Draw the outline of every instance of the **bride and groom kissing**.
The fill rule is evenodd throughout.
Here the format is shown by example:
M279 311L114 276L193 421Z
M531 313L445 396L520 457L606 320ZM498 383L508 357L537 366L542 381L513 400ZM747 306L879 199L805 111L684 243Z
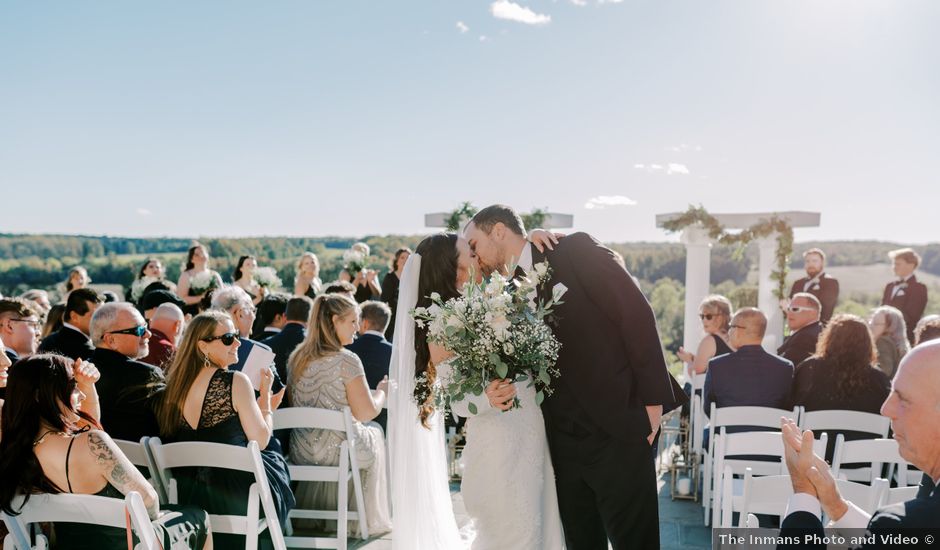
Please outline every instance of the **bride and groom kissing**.
M442 412L413 398L417 378L440 376L448 370L448 350L428 343L427 329L417 326L409 314L397 316L391 371L388 436L391 459L391 488L394 523L393 548L403 550L561 549L586 550L613 548L659 548L659 523L653 446L663 409L671 410L687 399L666 368L653 311L632 278L609 250L587 234L577 233L559 238L541 231L528 236L519 215L509 206L494 205L477 212L460 234L442 233L425 238L407 262L401 280L399 307L403 312L430 305L430 295L437 292L443 300L457 297L465 282L499 271L516 279L545 261L551 269L550 280L535 293L560 283L568 289L550 327L561 344L557 365L562 375L552 383L552 394L538 407L531 384L494 380L483 393L450 406L455 413L468 417L461 494L472 527L459 532L451 505L444 448ZM515 397L522 405L508 410Z

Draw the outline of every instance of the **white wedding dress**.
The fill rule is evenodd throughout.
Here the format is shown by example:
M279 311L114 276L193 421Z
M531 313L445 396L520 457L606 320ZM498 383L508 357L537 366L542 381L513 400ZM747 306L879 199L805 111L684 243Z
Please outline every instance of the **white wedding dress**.
M415 385L414 323L409 313L416 305L421 256L413 253L407 261L402 274L391 365L388 434L390 457L393 525L392 550L530 550L559 550L564 546L553 473L541 411L535 403L535 391L524 382L515 384L522 407L505 413L491 407L482 395L454 405L457 414L467 417L467 444L463 453L464 472L461 490L466 509L472 521L470 528L459 533L454 517L447 479L447 462L441 414L436 412L429 420L430 430L419 425L417 407L412 398ZM439 375L446 376L449 366L445 363L438 366ZM470 415L468 403L473 401L479 414Z

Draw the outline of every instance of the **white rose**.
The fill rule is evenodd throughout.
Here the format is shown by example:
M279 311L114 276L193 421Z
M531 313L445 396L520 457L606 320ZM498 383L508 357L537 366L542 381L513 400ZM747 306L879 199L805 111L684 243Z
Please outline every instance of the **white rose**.
M440 294L436 292L432 292L429 297L433 301L437 301L441 299L441 298Z
M513 345L511 343L507 342L506 342L503 347L504 352L508 355L509 355L513 354L515 350Z

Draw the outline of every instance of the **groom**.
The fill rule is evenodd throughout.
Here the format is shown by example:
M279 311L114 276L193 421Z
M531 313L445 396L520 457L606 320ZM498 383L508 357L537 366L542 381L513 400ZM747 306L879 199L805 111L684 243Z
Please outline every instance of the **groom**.
M630 275L614 258L613 252L585 233L576 233L561 239L554 249L541 253L528 242L520 216L509 206L493 205L478 212L466 226L465 235L484 275L497 270L507 274L510 265L517 264L513 278L546 260L552 268L551 278L539 292L540 298L547 298L555 284L563 283L568 289L555 313L554 333L562 345L557 363L562 375L553 382L553 393L542 405L555 474L560 511L568 550L606 550L610 541L614 549L639 548L659 548L659 531L657 489L652 446L664 407L672 410L685 395L668 374L652 309Z

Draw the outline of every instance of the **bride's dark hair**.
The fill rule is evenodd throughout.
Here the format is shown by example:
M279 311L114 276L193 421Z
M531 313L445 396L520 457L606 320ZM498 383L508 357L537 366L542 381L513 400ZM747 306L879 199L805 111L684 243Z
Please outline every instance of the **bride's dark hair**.
M429 296L436 291L444 301L458 296L457 284L458 254L457 246L458 236L454 233L439 233L427 237L419 243L415 251L421 258L421 264L418 285L418 296L416 307L428 307L432 303ZM436 370L430 365L430 353L427 340L427 327L416 326L414 341L416 355L415 366L415 374L416 380L426 373L428 385L416 384L416 396L419 401L419 415L422 425L428 428L427 421L433 411L430 394L423 392L433 384Z

